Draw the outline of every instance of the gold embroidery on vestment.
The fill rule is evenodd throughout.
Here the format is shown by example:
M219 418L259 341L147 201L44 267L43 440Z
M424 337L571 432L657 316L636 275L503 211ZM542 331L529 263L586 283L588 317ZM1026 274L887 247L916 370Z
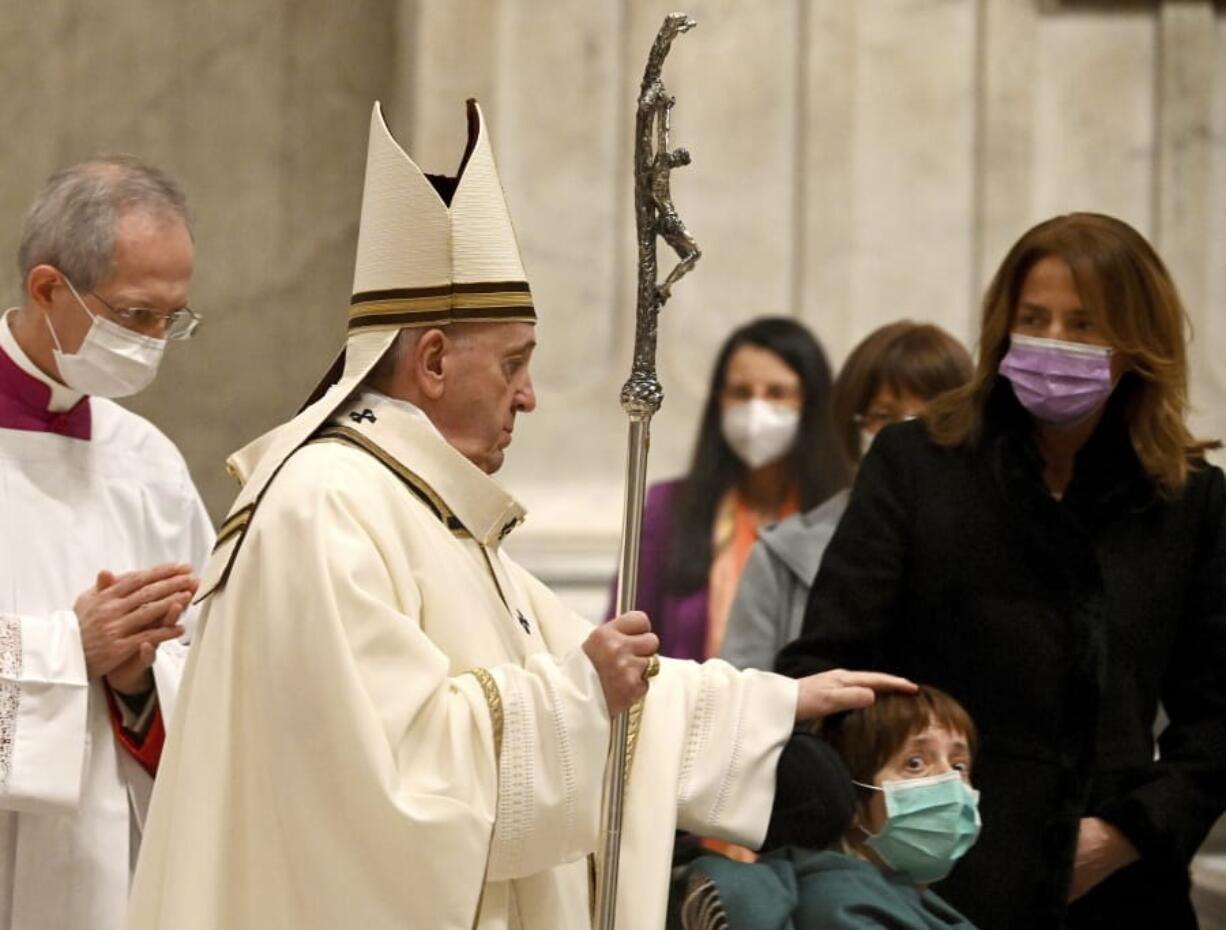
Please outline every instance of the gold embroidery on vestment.
M501 694L490 672L483 668L475 667L465 672L476 678L481 688L489 710L493 732L496 763L500 762L504 723L504 714ZM483 904L488 877L490 858L492 854L492 834L491 842L488 848L485 868L482 880L482 885L472 926L474 930L479 922Z
M227 519L218 532L213 551L217 551L221 546L233 536L243 530L249 521L255 509L256 504L252 503L238 510Z
M465 672L474 676L479 683L488 706L493 730L495 754L496 759L500 759L501 753L504 723L504 715L501 694L493 677L486 669L476 667Z
M625 780L628 785L636 750L644 710L645 700L639 700L629 710L627 742L627 748L624 773Z

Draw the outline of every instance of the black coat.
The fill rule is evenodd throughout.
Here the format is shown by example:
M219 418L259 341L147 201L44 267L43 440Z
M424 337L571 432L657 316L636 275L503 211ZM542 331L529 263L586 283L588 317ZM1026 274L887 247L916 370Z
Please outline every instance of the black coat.
M793 675L836 666L888 670L947 690L965 705L981 732L973 780L982 793L983 832L977 844L938 891L984 929L1057 927L1194 927L1188 896L1187 863L1226 804L1226 482L1218 467L1197 467L1177 499L1161 499L1146 478L1125 434L1118 390L1102 422L1077 457L1073 478L1060 502L1049 495L1027 416L1004 383L991 396L986 434L976 446L952 450L935 446L920 420L883 430L863 462L845 515L825 554L807 605L803 636L781 653L776 668ZM1078 820L1095 815L1121 828L1143 857L1066 910ZM1160 700L1170 718L1155 762L1153 728Z

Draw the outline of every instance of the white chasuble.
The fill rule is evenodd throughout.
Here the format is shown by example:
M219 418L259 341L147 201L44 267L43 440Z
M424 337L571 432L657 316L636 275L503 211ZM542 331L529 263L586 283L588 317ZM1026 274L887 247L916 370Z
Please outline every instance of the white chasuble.
M218 551L229 559L225 573L212 564L205 577L221 583L207 599L156 785L130 912L130 930L256 930L584 928L590 925L589 858L598 843L602 782L610 728L597 674L580 647L592 628L501 551L500 543L524 512L498 485L447 444L420 412L370 392L348 402L318 436L289 457L247 516L222 529ZM764 836L773 794L775 764L795 718L796 683L765 673L736 673L729 665L664 662L645 703L630 779L618 926L632 930L663 926L673 832L678 826L753 846Z
M102 683L88 681L74 603L104 569L119 573L174 561L202 567L213 540L212 528L181 456L168 439L143 419L106 400L92 398L89 439L15 429L0 429L0 925L15 930L117 930L122 926L137 838L151 788L149 775L117 745ZM173 641L160 646L154 670L162 714L169 717L187 649Z

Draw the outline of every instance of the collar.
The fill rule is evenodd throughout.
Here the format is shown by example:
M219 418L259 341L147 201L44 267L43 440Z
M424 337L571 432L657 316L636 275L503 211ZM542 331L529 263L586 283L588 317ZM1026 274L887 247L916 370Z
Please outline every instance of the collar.
M6 354L28 375L44 385L49 391L49 400L44 409L54 413L63 413L71 410L84 398L84 394L55 380L38 368L19 345L11 330L11 322L8 317L17 308L9 308L0 318L0 349Z
M849 489L843 489L817 507L762 528L757 535L764 549L801 579L807 588L812 583L819 567L821 558L847 505L849 497Z
M35 432L47 432L89 441L91 434L91 409L86 396L50 378L33 363L17 342L10 328L10 310L0 316L0 427Z
M333 427L342 427L372 443L392 458L402 469L423 482L436 498L476 541L487 546L497 546L525 517L525 509L493 479L474 465L449 444L423 411L411 403L367 390L343 403L329 422Z
M386 404L402 411L429 426L436 436L443 438L441 434L425 412L410 401L388 395L369 387L364 387L353 399L352 406L368 407L373 404Z

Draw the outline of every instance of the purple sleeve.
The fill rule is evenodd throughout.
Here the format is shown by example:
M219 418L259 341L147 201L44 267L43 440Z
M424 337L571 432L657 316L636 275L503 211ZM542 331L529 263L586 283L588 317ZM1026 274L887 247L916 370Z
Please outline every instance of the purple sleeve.
M706 586L682 596L667 593L665 589L665 575L671 540L673 516L682 481L674 480L653 485L648 490L645 504L640 551L638 585L636 609L646 612L661 642L660 654L676 658L703 660L705 655L708 600ZM606 619L612 617L615 611L616 583L615 578L611 586Z
M667 557L670 526L674 503L681 481L670 481L652 485L648 489L645 502L640 547L639 570L636 609L646 612L653 622L661 618L665 568ZM605 619L610 619L616 611L616 574L610 585L609 599Z

